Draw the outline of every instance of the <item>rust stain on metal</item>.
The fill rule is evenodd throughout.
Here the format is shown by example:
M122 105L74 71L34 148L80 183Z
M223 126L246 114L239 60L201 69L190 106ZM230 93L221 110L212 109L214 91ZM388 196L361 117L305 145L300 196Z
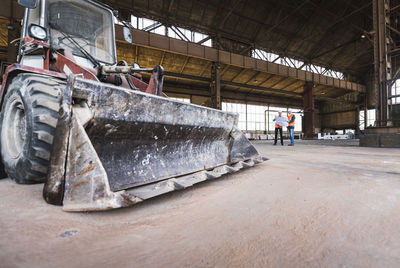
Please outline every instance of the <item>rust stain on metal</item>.
M119 196L121 196L121 197L127 205L131 205L137 203L141 201L139 198L139 201L137 197L126 192L125 192Z
M89 166L82 170L79 174L79 175L83 175L89 172L94 170L96 168L95 165L91 164Z
M77 146L76 150L77 148L77 150L84 146L87 142L86 140L85 142L84 142Z
M73 185L70 190L72 192L78 188L86 184L91 183L91 179L92 180L90 177L89 179L82 181L79 182Z

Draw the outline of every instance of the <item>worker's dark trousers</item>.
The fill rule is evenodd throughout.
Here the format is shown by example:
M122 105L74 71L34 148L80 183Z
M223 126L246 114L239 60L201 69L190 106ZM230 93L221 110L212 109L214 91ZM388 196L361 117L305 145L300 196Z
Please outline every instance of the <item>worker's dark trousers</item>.
M280 133L280 138L282 146L283 144L283 139L282 128L275 128L275 138L274 142L275 140L274 144L277 144L277 142L278 130Z

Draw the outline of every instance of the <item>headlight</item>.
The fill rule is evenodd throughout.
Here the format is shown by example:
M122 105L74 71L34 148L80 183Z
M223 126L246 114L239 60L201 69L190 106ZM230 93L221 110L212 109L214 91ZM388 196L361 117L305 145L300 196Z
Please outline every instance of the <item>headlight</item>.
M35 24L31 24L29 27L29 36L36 39L40 40L44 40L47 39L47 33L46 29L40 26Z

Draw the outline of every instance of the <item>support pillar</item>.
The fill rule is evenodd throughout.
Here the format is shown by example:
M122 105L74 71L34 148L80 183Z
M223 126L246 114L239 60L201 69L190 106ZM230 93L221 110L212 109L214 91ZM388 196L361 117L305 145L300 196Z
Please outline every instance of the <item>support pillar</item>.
M372 0L373 6L373 21L374 43L374 88L376 91L376 98L375 102L376 108L376 126L372 128L365 128L365 135L360 135L360 146L371 147L385 147L400 148L400 127L393 126L392 101L395 96L392 95L391 88L395 81L400 78L400 70L398 64L391 65L397 61L391 59L395 59L398 40L397 25L397 21L391 21L391 13L398 5L397 1L391 0Z
M356 115L355 122L356 120L355 129L355 135L358 139L360 132L360 106L358 106L356 111Z
M221 102L221 86L220 67L218 63L214 62L211 67L211 86L210 84L211 90L211 100L212 108L219 109L220 111L222 107Z
M364 130L367 129L368 125L368 102L367 97L365 97L364 110Z
M390 85L392 73L391 66L391 58L388 54L390 47L390 33L386 24L390 24L390 0L373 0L373 28L375 33L374 36L374 85L376 92L376 126L386 126L388 122L388 100L390 93Z
M314 85L312 82L306 82L304 86L303 107L304 110L303 125L304 138L307 139L313 139L314 135L315 123L314 116L315 114L314 97L313 93Z

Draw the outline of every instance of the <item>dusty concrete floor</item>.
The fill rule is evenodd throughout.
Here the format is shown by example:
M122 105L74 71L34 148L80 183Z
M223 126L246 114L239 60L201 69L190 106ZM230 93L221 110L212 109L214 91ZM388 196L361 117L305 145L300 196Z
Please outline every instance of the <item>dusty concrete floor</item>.
M262 154L272 159L255 167L191 189L154 199L131 208L101 213L65 213L58 207L47 205L41 198L41 185L19 186L7 179L0 182L0 267L238 267L400 267L400 150L299 144L294 147L273 146L268 142L256 142L256 146Z

